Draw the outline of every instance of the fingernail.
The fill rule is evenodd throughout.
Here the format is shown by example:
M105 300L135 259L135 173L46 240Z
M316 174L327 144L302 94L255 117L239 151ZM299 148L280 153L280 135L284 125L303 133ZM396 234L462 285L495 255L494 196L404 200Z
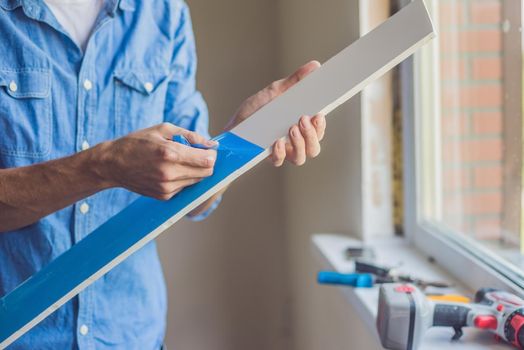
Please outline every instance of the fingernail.
M208 145L213 146L217 146L219 145L218 141L212 140L208 140L207 143Z
M303 116L300 121L300 124L302 128L306 130L309 129L310 126L308 118L305 116Z
M296 137L297 135L296 127L294 127L291 129L291 133L292 137Z

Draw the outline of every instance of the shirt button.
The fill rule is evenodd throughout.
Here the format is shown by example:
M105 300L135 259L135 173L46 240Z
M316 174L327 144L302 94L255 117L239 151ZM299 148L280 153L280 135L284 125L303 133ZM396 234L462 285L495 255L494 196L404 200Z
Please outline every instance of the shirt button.
M145 90L149 93L152 92L153 88L153 84L150 82L146 82L144 85Z
M83 202L80 206L80 211L82 214L86 214L88 213L90 208L88 204L85 202Z
M91 90L93 86L91 81L89 79L85 79L83 83L83 86L86 91L87 91Z
M82 145L81 146L82 150L84 150L84 151L90 148L90 146L88 142L87 141L83 141Z
M80 330L79 328L80 334L84 336L88 334L89 330L88 326L84 324L82 326L81 324Z
M16 92L18 90L18 86L17 86L16 82L12 81L9 84L9 90L12 92Z

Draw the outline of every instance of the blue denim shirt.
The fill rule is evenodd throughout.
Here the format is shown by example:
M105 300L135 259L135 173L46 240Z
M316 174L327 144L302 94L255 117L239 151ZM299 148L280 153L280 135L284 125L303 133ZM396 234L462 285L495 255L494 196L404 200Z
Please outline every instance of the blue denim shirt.
M190 18L186 4L180 0L107 0L84 53L71 39L42 0L0 0L0 168L19 167L70 155L103 141L113 139L165 121L207 135L208 115L205 103L195 87L196 56ZM137 252L47 318L12 345L11 349L159 349L164 339L166 316L166 289L156 248L153 242ZM114 189L101 192L44 218L30 226L0 235L0 295L4 295L69 248L135 199L137 195L123 189Z

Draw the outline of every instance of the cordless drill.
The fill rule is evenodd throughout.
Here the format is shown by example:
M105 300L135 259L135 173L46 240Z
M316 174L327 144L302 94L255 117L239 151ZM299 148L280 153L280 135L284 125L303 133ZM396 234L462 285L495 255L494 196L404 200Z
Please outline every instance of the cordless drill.
M380 288L378 313L377 318L377 328L383 348L395 350L417 350L425 331L431 327L453 327L455 334L452 339L457 341L462 335L462 327L472 327L491 331L499 337L520 349L524 349L524 300L510 293L498 290L486 288L479 290L476 294L474 303L434 302L428 299L420 289L410 284L384 284Z

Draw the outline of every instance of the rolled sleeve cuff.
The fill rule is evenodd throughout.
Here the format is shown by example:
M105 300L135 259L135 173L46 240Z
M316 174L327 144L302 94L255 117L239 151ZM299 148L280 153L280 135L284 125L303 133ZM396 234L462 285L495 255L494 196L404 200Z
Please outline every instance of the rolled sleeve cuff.
M186 217L190 220L194 222L196 222L201 221L205 219L218 207L222 200L222 196L220 196L212 203L210 207L201 213L196 215L192 216L187 215Z

